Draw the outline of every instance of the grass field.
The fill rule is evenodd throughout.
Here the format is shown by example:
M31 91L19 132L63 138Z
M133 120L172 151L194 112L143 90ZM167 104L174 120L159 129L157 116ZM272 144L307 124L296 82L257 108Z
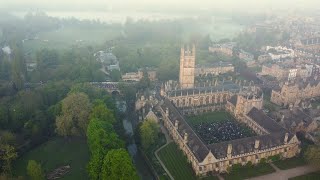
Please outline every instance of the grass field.
M160 158L170 172L174 178L176 180L194 180L199 179L194 173L194 172L191 166L192 165L187 162L187 159L182 152L175 143L172 142L162 149L158 154ZM200 179L209 180L218 180L218 178L213 176L214 177L210 177L202 178Z
M262 163L264 164L259 164L255 166L252 165L248 166L242 166L238 168L232 172L228 174L223 175L224 179L227 180L241 180L249 178L263 175L268 174L275 172L275 170L268 164L266 163Z
M305 160L301 157L295 157L293 158L287 159L273 162L273 164L277 166L279 169L284 170L293 168L299 166L306 165L306 164Z
M314 172L299 176L292 178L288 179L291 180L319 180L320 178L320 171L316 171L318 172Z
M196 177L190 164L188 164L187 159L183 154L178 148L176 144L172 142L160 151L158 155L172 175L176 180L192 180L196 179Z
M212 112L199 115L195 116L191 116L187 117L187 121L189 125L193 126L202 123L219 122L232 118L230 114L228 112L224 111L214 111L216 112Z
M60 179L68 180L72 180L76 179L79 180L88 179L86 171L86 166L89 159L89 153L86 141L81 139L71 139L55 138L45 143L22 155L14 164L13 168L13 172L15 176L22 176L26 177L26 170L27 164L29 160L35 160L42 165L42 169L47 173L51 171L60 166L67 165L71 165L71 171L62 178Z

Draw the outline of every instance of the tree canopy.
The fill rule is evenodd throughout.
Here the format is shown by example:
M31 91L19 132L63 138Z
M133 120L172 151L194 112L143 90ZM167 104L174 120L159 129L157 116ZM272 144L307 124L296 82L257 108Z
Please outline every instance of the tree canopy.
M91 105L89 99L87 95L83 93L71 93L73 94L69 94L66 98L62 100L62 114L56 117L56 131L59 135L64 136L82 136L86 134L88 123L89 125L89 116L91 109Z
M140 136L142 145L144 149L147 149L157 141L158 137L159 130L159 126L155 121L146 119L148 120L145 120L140 127Z
M103 162L102 171L102 179L127 180L138 180L139 178L134 167L130 157L127 151L123 149L113 149L115 150L110 150L104 158Z
M306 151L305 154L304 154L307 161L308 162L313 165L319 168L320 168L320 147L316 145L311 145L313 146L309 146Z
M45 178L45 176L43 172L40 164L39 164L34 160L29 160L27 167L27 173L30 178L30 179L35 180L44 180Z

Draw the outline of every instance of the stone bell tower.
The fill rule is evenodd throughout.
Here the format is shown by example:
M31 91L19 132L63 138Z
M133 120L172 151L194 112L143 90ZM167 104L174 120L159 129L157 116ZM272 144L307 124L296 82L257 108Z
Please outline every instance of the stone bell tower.
M180 87L183 89L193 88L194 87L194 83L195 65L195 45L193 45L191 51L188 45L187 49L184 47L181 48L180 63L180 70L179 79Z

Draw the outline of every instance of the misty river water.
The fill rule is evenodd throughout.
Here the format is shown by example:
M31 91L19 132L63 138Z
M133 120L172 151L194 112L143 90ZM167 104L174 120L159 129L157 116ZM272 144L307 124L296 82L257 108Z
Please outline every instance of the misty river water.
M127 117L122 120L124 129L125 129L126 134L130 137L130 141L131 143L127 145L127 148L129 153L132 158L139 175L142 180L151 180L155 179L153 175L145 161L142 155L138 149L136 144L135 143L133 135L134 135L134 130L131 120L127 119L129 118ZM116 103L118 109L124 113L126 113L127 109L127 105L125 101L123 101L117 100Z

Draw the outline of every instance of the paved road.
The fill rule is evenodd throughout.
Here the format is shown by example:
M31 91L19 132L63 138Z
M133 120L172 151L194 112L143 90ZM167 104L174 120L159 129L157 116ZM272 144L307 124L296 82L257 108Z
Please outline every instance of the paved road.
M290 178L302 175L313 172L317 171L318 169L315 168L307 165L306 166L302 166L286 170L280 170L276 169L276 172L269 174L252 178L248 179L251 180L286 180Z

